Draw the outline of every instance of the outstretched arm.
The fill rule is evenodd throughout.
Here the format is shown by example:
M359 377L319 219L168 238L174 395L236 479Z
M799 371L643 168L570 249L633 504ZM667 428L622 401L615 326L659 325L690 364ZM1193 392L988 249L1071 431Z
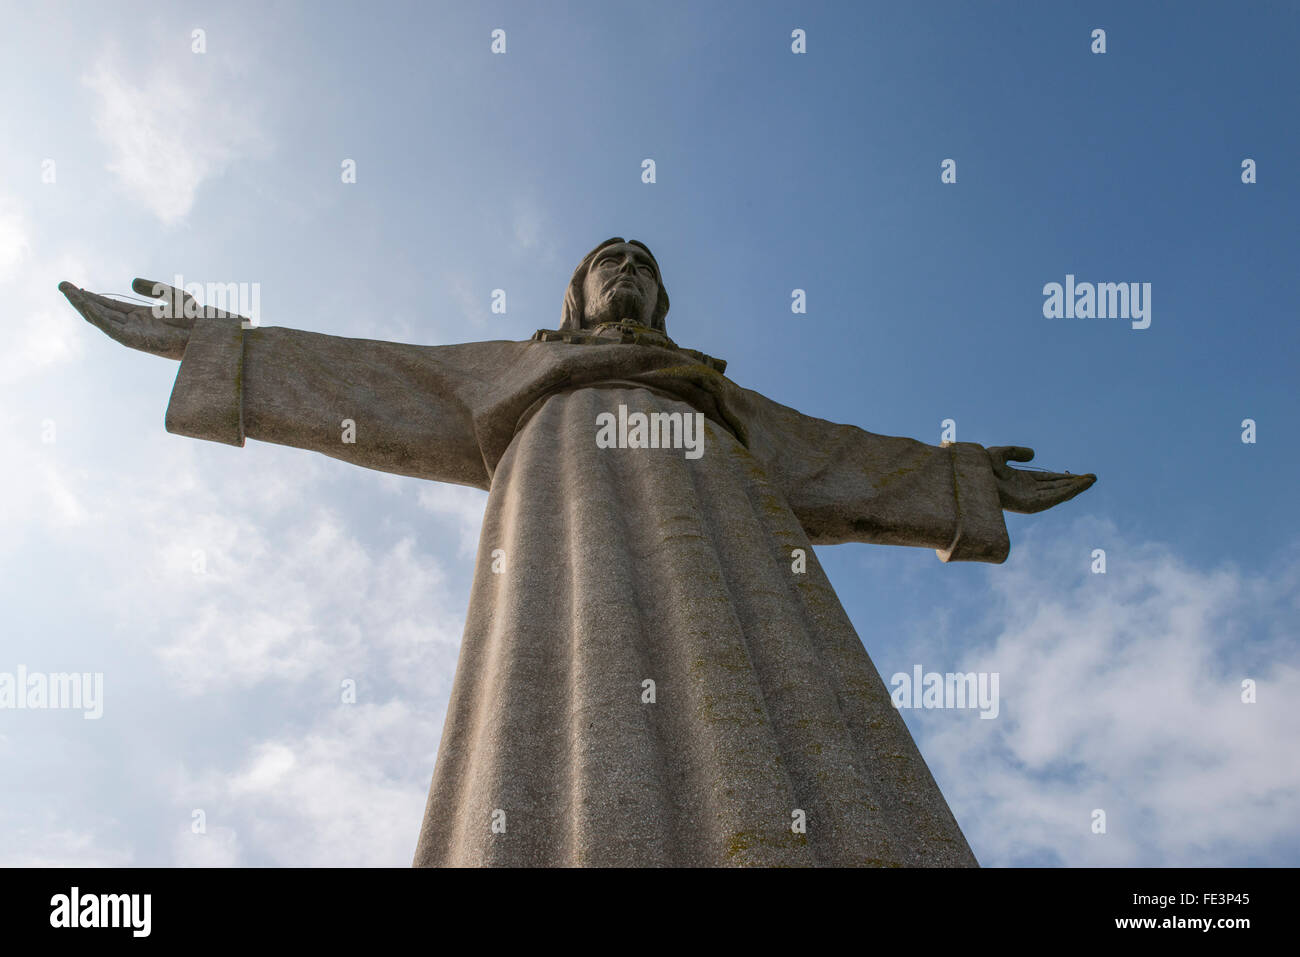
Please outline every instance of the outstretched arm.
M92 294L64 282L59 288L86 319L124 345L182 361L166 416L166 429L179 434L242 446L246 437L309 449L362 466L417 477L487 488L491 479L475 429L474 410L487 386L501 375L520 343L500 342L442 346L418 346L331 336L282 328L245 328L239 317L209 311L204 318L159 316L154 305L135 305ZM143 295L172 297L170 287L138 280L132 286Z
M1027 513L1042 510L1079 494L1093 483L1096 476L1030 472L1010 468L1006 460L1028 461L1033 451L1018 447L985 448L972 442L933 446L908 438L884 436L808 416L744 389L751 408L750 448L768 463L768 472L781 483L789 504L816 545L851 541L935 548L942 560L1004 562L1010 550L1002 509Z

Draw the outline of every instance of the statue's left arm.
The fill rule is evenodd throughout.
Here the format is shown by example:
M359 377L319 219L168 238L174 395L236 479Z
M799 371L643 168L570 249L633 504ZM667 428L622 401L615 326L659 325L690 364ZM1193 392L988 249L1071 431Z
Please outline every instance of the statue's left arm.
M762 460L814 544L861 542L934 548L943 561L1004 562L1010 549L1002 510L1036 512L1079 494L1096 480L1094 476L1016 470L1006 464L1007 460L1027 461L1033 451L1018 447L989 448L965 441L935 447L910 438L886 436L808 416L745 389L750 450Z

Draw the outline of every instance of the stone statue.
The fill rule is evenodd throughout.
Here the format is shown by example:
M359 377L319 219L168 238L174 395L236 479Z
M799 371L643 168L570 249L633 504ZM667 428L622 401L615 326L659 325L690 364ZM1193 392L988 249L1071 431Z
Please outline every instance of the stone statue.
M419 346L258 327L225 314L193 319L194 301L165 285L136 279L135 291L159 299L153 306L124 303L62 283L59 288L88 321L124 345L181 361L165 420L169 432L241 446L247 437L313 450L369 468L489 490L461 652L414 863L426 865L976 865L974 856L810 547L849 541L934 548L943 561L1004 562L1010 548L1002 511L1035 512L1068 500L1093 484L1095 476L1017 470L1006 463L1031 460L1031 449L960 442L936 446L809 417L730 381L723 361L676 345L665 332L668 297L655 258L643 244L614 238L589 253L572 274L559 330L540 330L531 340ZM354 441L342 440L344 418L355 421Z

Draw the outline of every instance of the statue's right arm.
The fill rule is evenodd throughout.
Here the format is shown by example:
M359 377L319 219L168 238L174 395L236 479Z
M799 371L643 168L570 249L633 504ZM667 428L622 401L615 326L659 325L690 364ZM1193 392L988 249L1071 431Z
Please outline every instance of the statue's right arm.
M59 287L87 320L124 345L182 361L166 414L166 429L178 434L241 446L247 437L316 451L362 466L410 476L487 488L491 480L476 433L474 411L481 402L485 385L497 380L511 360L510 341L441 346L420 346L340 337L283 328L246 328L240 317L218 314L215 318L165 319L154 316L150 305L137 306L89 293L65 283ZM156 285L136 280L135 290L147 296Z

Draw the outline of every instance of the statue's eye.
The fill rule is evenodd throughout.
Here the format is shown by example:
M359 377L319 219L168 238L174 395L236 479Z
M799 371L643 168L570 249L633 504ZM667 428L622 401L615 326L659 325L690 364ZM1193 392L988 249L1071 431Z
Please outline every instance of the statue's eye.
M654 272L653 267L647 264L640 264L638 268L648 275L654 276Z

